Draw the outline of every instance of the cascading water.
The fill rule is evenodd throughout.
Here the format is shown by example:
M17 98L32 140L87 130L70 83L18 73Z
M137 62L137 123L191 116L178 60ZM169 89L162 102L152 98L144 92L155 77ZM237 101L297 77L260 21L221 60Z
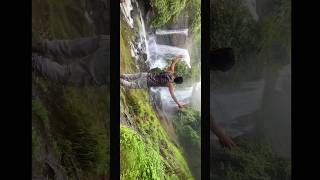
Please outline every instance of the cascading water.
M131 0L126 0L122 3L120 3L120 8L124 16L125 20L130 27L133 28L133 24L134 24L133 20L131 16L131 11L133 10L133 6L132 5Z
M156 39L156 35L149 35L148 45L149 49L148 54L148 58L147 62L150 68L150 69L158 67L159 68L165 68L168 64L168 60L172 59L180 54L182 56L182 60L186 62L190 69L191 68L190 61L190 56L188 50L181 48L169 45L157 44ZM173 100L167 88L154 88L152 92L160 94L161 100L162 109L166 112L170 112L172 109L176 109L177 105ZM183 88L178 88L175 90L175 94L178 101L182 104L189 104L192 95L194 90L193 86L189 87ZM162 30L159 32L167 32L172 33L172 30ZM174 32L185 32L185 29L181 30L177 30ZM196 83L195 85L200 84Z
M187 104L191 104L196 110L201 111L201 82L197 82L190 87L180 88L175 91L176 98L177 98L180 103L184 105ZM170 120L172 116L176 111L177 110L177 106L173 99L172 98L168 90L168 88L162 87L160 88L153 88L151 89L151 93L159 95L161 100L161 108L165 113Z
M215 118L218 124L225 129L230 136L235 137L242 135L247 133L253 129L255 124L253 123L246 123L239 128L239 119L248 115L252 114L261 108L263 97L265 84L264 80L259 80L257 81L249 82L245 82L240 85L238 89L225 92L225 90L219 91L219 89L210 90L210 104L210 111Z
M188 36L188 29L179 29L167 30L157 29L156 31L156 35L162 35L177 34L182 34L186 36Z
M183 56L182 57L182 60L186 62L190 69L191 67L190 60L190 56L188 50L181 48L167 45L157 44L156 40L156 36L150 36L148 42L149 50L148 54L149 54L147 63L149 64L150 68L156 68L154 67L164 68L168 63L167 61L179 55Z
M280 155L286 157L290 157L291 151L291 138L290 134L291 122L291 66L290 64L283 67L275 77L272 73L267 73L259 80L247 82L242 82L236 89L227 87L222 89L212 88L210 92L210 111L220 126L233 138L252 133L256 130L270 140L273 150Z
M157 67L163 69L168 65L168 61L179 55L182 56L182 61L185 61L189 68L191 68L190 60L190 56L188 50L178 47L168 45L164 44L157 44L156 38L159 36L182 34L188 37L188 29L178 29L172 30L157 29L154 34L147 34L143 17L137 1L133 0L126 0L125 2L120 4L121 10L124 15L125 20L131 28L136 28L138 31L138 35L133 42L129 42L131 50L131 55L137 60L141 54L146 54L146 62L150 70ZM165 112L169 112L171 108L176 110L177 105L176 104L171 97L169 93L168 88L152 88L150 92L151 99L158 99L154 97L160 97L161 105L161 109ZM181 88L176 88L175 94L179 102L183 104L189 104L191 100L191 96L194 94L195 90L194 86L197 86L196 91L199 92L199 83L197 83L192 86ZM135 12L134 14L130 13L133 9ZM136 17L131 17L133 14ZM200 100L200 95L197 99Z

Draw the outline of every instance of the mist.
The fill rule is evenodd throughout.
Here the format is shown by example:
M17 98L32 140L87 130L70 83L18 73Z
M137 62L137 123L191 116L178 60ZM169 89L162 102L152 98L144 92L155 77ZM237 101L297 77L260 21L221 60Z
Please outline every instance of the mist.
M218 124L224 129L226 133L233 138L235 138L250 134L257 136L265 137L271 144L273 149L277 154L291 159L291 64L288 64L276 72L267 72L262 75L260 79L248 81L242 81L238 87L230 86L227 85L221 88L214 88L214 85L211 85L210 97L211 104L210 109L216 119ZM211 72L211 80L214 81L214 72Z
M227 137L229 136L237 145L229 150L221 148L218 137L212 132L210 136L211 154L211 179L291 179L291 0L211 0L211 27L215 27L210 30L210 48L233 48L235 64L228 72L210 71L210 113Z

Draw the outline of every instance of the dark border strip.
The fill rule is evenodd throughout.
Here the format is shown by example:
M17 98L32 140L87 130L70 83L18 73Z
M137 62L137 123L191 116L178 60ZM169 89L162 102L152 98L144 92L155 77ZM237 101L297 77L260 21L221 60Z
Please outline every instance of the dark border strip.
M201 105L202 103L201 112L201 120L202 118L201 125L201 164L202 164L201 171L201 179L210 179L210 126L209 122L210 112L210 75L208 65L208 55L210 43L210 38L209 34L210 26L210 0L202 0L201 5L201 39L202 37L201 44L201 83L202 88L201 97Z
M115 179L120 179L120 82L119 78L120 70L120 38L119 40L120 34L120 8L119 1L115 0L110 2L110 6L111 14L110 18L111 24L110 30L111 34L110 55L110 81L111 79L110 86L110 175L110 179L117 180Z

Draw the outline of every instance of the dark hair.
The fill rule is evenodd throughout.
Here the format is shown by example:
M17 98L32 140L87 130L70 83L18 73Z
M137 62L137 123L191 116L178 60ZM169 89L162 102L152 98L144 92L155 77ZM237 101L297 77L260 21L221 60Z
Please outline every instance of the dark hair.
M227 71L231 69L235 63L235 59L233 49L231 48L219 48L215 49L212 49L209 53L209 65L211 70L214 70Z
M174 80L175 83L178 84L182 84L183 82L183 78L181 77L175 77Z

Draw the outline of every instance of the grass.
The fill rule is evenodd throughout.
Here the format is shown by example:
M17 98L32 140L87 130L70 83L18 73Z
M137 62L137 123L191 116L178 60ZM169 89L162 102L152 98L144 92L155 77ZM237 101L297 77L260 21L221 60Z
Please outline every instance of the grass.
M129 26L122 20L120 22L120 52L127 52L125 53L120 53L120 60L121 58L120 65L120 72L122 73L124 72L129 73L133 73L136 69L134 65L134 61L131 56L130 51L129 41L133 40L132 39L133 33Z
M33 84L37 90L40 99L34 99L32 103L32 108L33 118L39 119L44 125L44 130L34 127L32 139L33 147L32 151L36 158L41 148L41 143L47 140L56 152L61 167L66 170L69 179L96 179L107 176L109 172L109 114L108 110L110 106L108 93L109 89L106 87L95 87L81 88L66 86L37 77L33 75ZM74 38L93 35L93 27L86 22L81 9L79 2L74 0L50 0L46 1L32 0L33 12L32 10L33 41L42 37L53 39L72 39ZM42 131L49 135L49 140L37 134ZM46 173L41 176L46 176Z
M121 162L129 164L133 162L136 166L145 167L132 170L140 172L134 178L138 178L149 171L151 171L149 168L157 168L153 171L157 172L155 177L151 176L149 178L161 179L161 177L166 177L170 179L185 179L192 178L190 171L181 151L174 145L167 134L162 127L157 117L149 103L147 98L148 94L142 90L132 90L124 95L126 98L126 104L121 104L126 107L132 116L137 127L137 131L135 134L139 139L140 144L144 144L137 146L126 142L128 137L125 134L125 127L120 128L123 133L120 137L121 141L120 145L121 149ZM132 155L134 157L141 151L146 152L147 150L150 154L141 155L141 159L138 161L132 161ZM127 173L132 171L131 166L124 166L120 175L126 177ZM143 149L135 149L140 146ZM126 149L131 149L131 151L126 151ZM158 165L155 167L153 163ZM127 177L127 178L132 176L132 174ZM145 179L148 179L146 176Z
M120 92L121 115L130 114L130 120L134 123L133 127L121 125L120 130L120 141L121 157L120 164L121 166L120 175L122 179L193 179L187 163L182 153L181 149L173 144L169 136L162 127L157 116L149 103L148 94L146 90L127 90L121 89ZM121 21L120 37L121 59L121 73L133 73L137 71L135 67L134 61L131 57L129 48L127 43L132 37L132 31Z
M282 179L284 180L291 179L291 164L289 160L280 157L274 154L270 144L264 139L250 138L244 138L238 142L238 147L234 148L231 150L224 149L217 145L215 145L211 151L215 155L211 155L211 168L214 174L214 179L238 180L253 179L269 180L270 179Z
M55 129L55 133L58 137L58 145L63 157L68 157L63 159L63 164L69 164L69 161L74 161L79 169L81 169L86 176L91 177L98 174L105 174L108 167L109 155L109 139L108 130L106 109L108 106L108 98L100 98L106 96L102 88L100 92L97 90L90 92L89 90L85 91L84 89L83 91L73 88L65 89L63 96L51 101L50 107L53 113L50 118L59 120L51 124ZM93 95L94 92L101 95L99 99ZM51 96L55 98L55 95Z
M120 148L121 156L120 166L121 168L121 179L160 179L164 173L163 160L158 154L159 153L149 146L144 142L142 137L131 129L126 127L120 127L120 134L121 140L120 138L121 150Z

